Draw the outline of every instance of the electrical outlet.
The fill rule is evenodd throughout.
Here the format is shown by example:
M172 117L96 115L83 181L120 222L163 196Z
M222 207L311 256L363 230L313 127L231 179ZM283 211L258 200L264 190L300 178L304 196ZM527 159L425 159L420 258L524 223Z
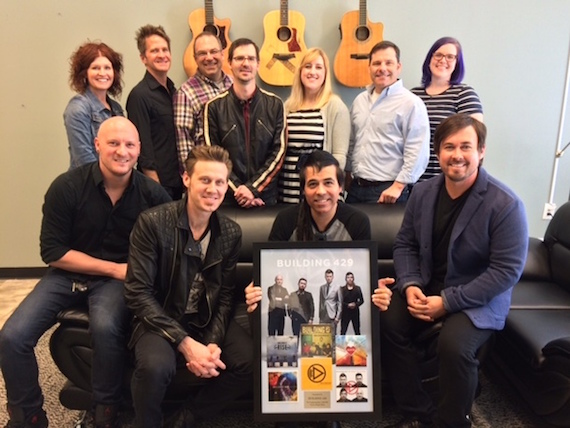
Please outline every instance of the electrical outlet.
M542 217L543 220L549 220L553 217L556 210L556 204L552 203L545 203L545 204Z

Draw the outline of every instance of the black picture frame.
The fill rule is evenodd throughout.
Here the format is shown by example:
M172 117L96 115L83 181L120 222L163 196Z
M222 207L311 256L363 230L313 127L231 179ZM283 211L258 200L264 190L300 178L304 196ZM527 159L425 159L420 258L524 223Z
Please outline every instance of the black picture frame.
M380 420L382 412L381 388L379 310L372 304L371 296L377 285L377 243L370 241L348 241L338 242L318 241L314 242L269 242L253 244L254 284L263 287L263 298L253 316L253 332L256 360L254 372L254 418L261 422L293 421L364 420ZM319 322L320 293L326 294L325 274L326 269L334 270L334 278L329 296L335 296L335 289L345 285L346 273L351 272L362 292L363 302L359 308L360 335L355 335L354 322L350 323L345 335L340 335L340 321L333 337L331 324ZM298 319L299 296L297 292L300 277L307 280L306 292L312 293L314 306L313 324L302 324L298 337L293 334L292 318ZM270 289L279 274L289 295L285 298L283 290L278 293ZM269 294L274 295L271 326L273 334L269 331ZM283 336L279 334L281 314L284 318ZM341 372L347 381L341 386ZM346 400L340 399L341 395L346 395ZM280 301L276 294L283 294Z

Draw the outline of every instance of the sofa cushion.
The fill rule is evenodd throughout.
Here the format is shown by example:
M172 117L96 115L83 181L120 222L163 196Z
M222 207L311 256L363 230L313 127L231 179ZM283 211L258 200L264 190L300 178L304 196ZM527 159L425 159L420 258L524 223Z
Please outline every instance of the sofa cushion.
M570 294L554 282L546 280L530 280L526 277L514 286L511 303L511 310L526 309L561 309L570 310Z
M570 293L570 247L567 247L558 241L552 244L550 252L550 266L552 274L552 279L559 284L559 286L563 287L567 293ZM570 229L570 221L567 227Z
M512 351L517 351L518 355L530 366L535 369L540 369L546 359L543 350L548 344L559 339L568 337L570 332L570 310L527 309L511 310L507 318L504 330L499 333L502 340L509 343Z
M230 206L221 206L220 212L236 222L242 227L242 245L240 251L239 261L245 263L253 263L253 242L266 242L268 238L274 220L280 210L284 208L284 204L265 207L259 207L252 209L246 209Z

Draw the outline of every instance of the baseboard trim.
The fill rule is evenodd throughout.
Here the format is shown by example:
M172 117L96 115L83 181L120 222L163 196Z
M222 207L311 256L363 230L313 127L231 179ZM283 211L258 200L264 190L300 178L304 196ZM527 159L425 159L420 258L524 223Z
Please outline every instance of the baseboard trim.
M47 271L48 267L23 267L21 268L0 268L0 279L6 279L19 278L23 279L32 278L39 278L43 276Z

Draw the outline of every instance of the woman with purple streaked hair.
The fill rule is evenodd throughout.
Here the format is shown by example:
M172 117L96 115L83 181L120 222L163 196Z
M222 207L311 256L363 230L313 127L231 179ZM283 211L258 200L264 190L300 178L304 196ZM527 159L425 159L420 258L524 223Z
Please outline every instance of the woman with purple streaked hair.
M422 70L422 85L414 88L411 91L422 99L426 105L429 119L431 136L430 141L430 157L428 166L420 181L439 175L441 171L433 146L433 138L436 127L446 118L457 113L466 113L483 122L483 111L479 97L471 86L462 83L465 72L465 67L462 47L458 40L452 37L442 37L435 42L427 53Z

